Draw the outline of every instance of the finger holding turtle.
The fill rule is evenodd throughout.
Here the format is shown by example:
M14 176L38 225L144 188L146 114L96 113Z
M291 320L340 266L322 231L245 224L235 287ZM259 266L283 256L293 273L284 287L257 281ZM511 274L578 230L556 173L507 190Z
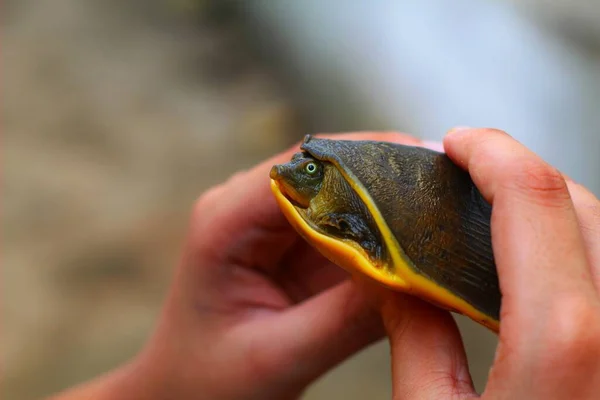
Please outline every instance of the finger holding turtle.
M239 172L227 181L207 191L197 202L193 211L187 240L156 329L144 350L130 363L112 373L64 394L57 398L129 399L134 398L287 399L297 398L307 385L346 358L385 336L380 316L363 293L344 271L333 265L296 234L278 208L269 186L269 171L273 164L288 161L299 148L295 146L247 171ZM359 132L345 135L321 135L346 138L351 140L368 139L419 145L420 140L398 133Z
M591 267L591 274L597 291L600 293L600 239L600 208L600 200L591 192L587 188L568 179L567 182L568 189L575 207L580 229L585 245L589 264Z
M301 155L296 147L235 176L203 195L195 207L187 242L157 328L144 350L129 365L56 398L230 398L297 398L308 384L349 356L382 337L386 331L392 347L394 396L400 398L474 398L474 393L459 332L447 309L461 312L494 331L500 331L500 345L484 398L594 398L600 390L600 302L598 294L600 251L599 200L581 186L564 179L540 159L503 132L467 130L449 135L445 141L446 154L421 148L424 142L396 133L362 133L313 137L304 141ZM342 154L327 147L342 142ZM355 276L351 281L336 264L345 268ZM289 171L271 167L289 162ZM371 306L372 295L383 320Z
M290 163L274 166L271 172L273 193L288 220L303 237L330 260L358 277L367 277L397 291L411 293L441 307L464 314L501 335L498 356L487 395L527 396L532 394L557 395L578 393L585 397L596 389L586 382L590 373L595 377L600 373L600 309L596 287L600 242L597 198L574 183L502 131L469 129L446 137L446 155L418 148L375 141L326 140L307 136ZM458 330L449 316L407 295L386 293L380 296L380 305L392 347L395 393L402 398L443 398L445 392L462 398L475 396ZM548 385L530 386L536 380L564 385L561 389ZM508 383L512 392L499 393Z
M317 176L321 172L317 165L292 155L299 150L297 146L239 174L203 195L194 208L188 241L181 264L177 272L159 329L149 350L151 355L166 344L175 348L165 352L173 359L151 362L169 376L176 370L214 371L222 383L214 387L212 377L200 375L177 386L183 392L192 392L194 387L209 389L213 398L233 398L237 395L247 398L294 398L312 381L347 357L384 336L380 315L346 273L322 256L297 234L281 213L269 188L269 172L273 165L291 160L309 176ZM368 139L419 145L419 140L402 134L358 132L353 134L331 135L351 140ZM342 225L345 221L341 215L338 220L331 219L328 223ZM305 193L292 194L300 202ZM204 342L210 343L208 352Z
M453 161L469 172L480 191L493 206L492 227L493 246L503 295L501 318L500 340L492 370L482 398L533 399L596 399L600 389L600 298L593 279L599 269L598 250L600 243L598 212L600 201L586 189L564 179L563 175L504 132L487 129L462 129L451 132L444 140L446 152ZM402 319L403 309L388 306L384 311L384 320L404 322L386 325L392 346L394 395L399 398L477 398L471 382L465 357L459 341L444 340L431 327Z
M504 132L487 129L469 129L449 133L445 140L446 151L453 160L468 170L485 197L493 203L492 224L493 245L496 256L503 296L500 342L486 392L506 395L509 387L511 398L534 398L581 399L596 398L600 390L600 297L593 280L600 268L598 261L598 249L600 245L598 214L600 203L589 191L578 185L566 182L562 174Z

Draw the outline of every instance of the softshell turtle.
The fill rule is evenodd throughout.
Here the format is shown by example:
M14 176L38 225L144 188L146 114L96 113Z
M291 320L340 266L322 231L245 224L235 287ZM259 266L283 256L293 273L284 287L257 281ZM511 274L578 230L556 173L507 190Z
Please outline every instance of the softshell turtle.
M361 273L392 289L413 294L440 307L465 315L493 331L498 333L501 296L491 243L490 226L491 208L473 183L468 173L458 167L443 153L424 148L377 141L332 140L306 135L298 153L286 164L273 166L270 172L271 187L279 206L288 220L301 236L332 262L352 273Z

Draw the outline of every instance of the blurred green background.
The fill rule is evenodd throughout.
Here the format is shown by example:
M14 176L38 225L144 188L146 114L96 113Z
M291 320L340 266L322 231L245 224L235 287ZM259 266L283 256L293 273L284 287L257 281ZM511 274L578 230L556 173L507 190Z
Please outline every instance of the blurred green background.
M292 144L308 132L376 129L405 131L426 139L438 140L454 125L494 126L508 131L577 180L600 194L600 4L592 0L474 2L309 1L93 0L5 0L2 5L2 108L4 177L2 311L3 399L34 399L91 378L123 362L137 352L151 330L175 265L193 202L206 188ZM388 346L384 341L354 357L316 383L305 395L306 399L390 398ZM471 322L459 317L477 387L483 388L494 351L496 337Z

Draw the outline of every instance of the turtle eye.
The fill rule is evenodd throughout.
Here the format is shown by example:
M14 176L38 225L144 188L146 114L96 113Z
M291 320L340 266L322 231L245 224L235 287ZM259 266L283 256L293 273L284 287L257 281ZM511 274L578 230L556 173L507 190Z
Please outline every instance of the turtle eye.
M310 162L306 165L305 169L307 173L311 175L315 173L317 171L317 167L316 163L312 162Z

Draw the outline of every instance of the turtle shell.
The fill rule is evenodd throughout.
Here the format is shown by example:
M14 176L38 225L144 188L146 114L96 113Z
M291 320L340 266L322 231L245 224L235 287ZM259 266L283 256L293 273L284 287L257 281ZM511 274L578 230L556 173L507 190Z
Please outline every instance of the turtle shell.
M467 316L494 331L498 332L501 295L491 242L490 227L491 207L482 196L467 173L454 164L445 154L424 148L385 142L322 139L307 135L300 148L317 160L334 165L366 206L380 233L388 255L385 266L377 265L356 246L316 232L302 217L278 190L274 181L272 187L278 201L287 218L302 236L333 262L352 272L362 272L390 288L414 294L438 306Z

